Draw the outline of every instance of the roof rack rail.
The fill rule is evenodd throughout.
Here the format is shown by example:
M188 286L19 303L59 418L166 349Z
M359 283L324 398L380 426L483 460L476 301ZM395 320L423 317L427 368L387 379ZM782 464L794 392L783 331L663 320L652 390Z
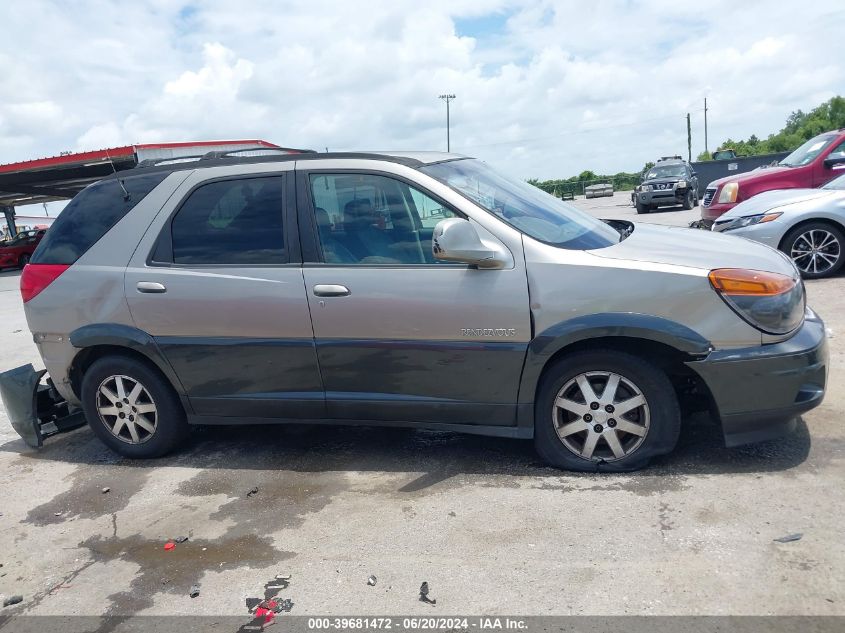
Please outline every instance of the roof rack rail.
M195 161L201 160L206 154L197 154L195 155L150 159L145 159L139 162L134 168L150 167L170 163L175 163Z
M664 156L659 159L658 162L662 161L671 160L683 160L681 155L675 155L673 156Z
M247 152L277 152L285 154L297 154L302 153L311 154L316 153L316 150L279 147L255 147L251 148L244 148L232 150L218 150L209 152L202 156L200 160L207 160L223 158Z

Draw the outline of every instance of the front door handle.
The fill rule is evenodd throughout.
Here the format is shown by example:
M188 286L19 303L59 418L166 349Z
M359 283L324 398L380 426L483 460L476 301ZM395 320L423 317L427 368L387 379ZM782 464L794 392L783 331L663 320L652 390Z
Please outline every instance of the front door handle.
M166 293L166 288L163 284L156 282L143 281L139 281L136 285L138 292L145 293Z
M337 284L318 284L314 286L313 291L315 296L324 297L333 297L346 296L350 295L350 290L345 286Z

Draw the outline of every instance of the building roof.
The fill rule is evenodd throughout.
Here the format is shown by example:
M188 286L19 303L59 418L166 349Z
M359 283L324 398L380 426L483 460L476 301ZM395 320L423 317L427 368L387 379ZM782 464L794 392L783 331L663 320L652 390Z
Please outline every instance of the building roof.
M276 150L294 152L304 150L287 150L267 141L256 139L241 140L201 141L166 143L140 144L74 153L68 152L56 156L0 165L0 206L12 206L38 203L71 198L86 186L111 174L133 168L145 161L171 160L191 156L196 157L216 152Z

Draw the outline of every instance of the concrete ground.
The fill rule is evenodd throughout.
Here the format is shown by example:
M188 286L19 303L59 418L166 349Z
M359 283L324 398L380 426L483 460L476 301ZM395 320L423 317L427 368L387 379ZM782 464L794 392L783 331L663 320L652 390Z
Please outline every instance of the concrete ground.
M23 594L23 603L0 610L0 614L213 614L246 615L245 598L263 595L264 584L277 573L291 574L291 586L281 594L294 600L293 614L605 614L845 614L845 541L843 537L845 458L845 339L835 336L831 341L830 386L824 405L806 415L793 436L731 451L721 445L718 429L703 418L686 420L678 450L644 471L627 475L590 475L559 472L541 465L530 442L408 430L282 427L197 429L185 451L164 459L131 462L114 456L85 428L49 440L41 451L27 448L0 413L0 595ZM17 288L19 272L0 272L0 369L39 360L26 325ZM808 282L809 300L835 333L845 333L845 279ZM575 202L601 217L634 218L623 193L611 198ZM698 212L665 211L636 219L686 225ZM421 581L428 581L436 607L417 601ZM164 542L182 534L191 539L165 553ZM804 533L800 541L782 544L772 539L796 532ZM189 599L189 587L199 582L202 595ZM379 578L375 587L366 585L370 573Z

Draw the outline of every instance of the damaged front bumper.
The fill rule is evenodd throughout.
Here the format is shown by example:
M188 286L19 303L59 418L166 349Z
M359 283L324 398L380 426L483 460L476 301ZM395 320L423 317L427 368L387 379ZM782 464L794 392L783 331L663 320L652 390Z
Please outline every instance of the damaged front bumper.
M30 363L23 366L0 373L0 394L12 427L30 447L38 448L43 445L43 440L50 436L77 428L85 424L85 419L82 411L71 407L56 390L49 378L42 382L47 370L36 371Z

